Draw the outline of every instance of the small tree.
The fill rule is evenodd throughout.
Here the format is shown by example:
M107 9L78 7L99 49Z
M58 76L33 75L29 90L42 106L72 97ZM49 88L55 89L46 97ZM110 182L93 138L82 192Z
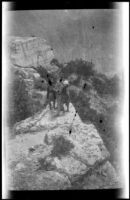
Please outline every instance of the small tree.
M41 78L47 79L47 75L48 73L46 69L40 65L36 67L32 66L31 68L32 68L39 74Z
M63 64L58 61L58 59L54 58L53 58L50 63L51 65L55 65L59 67L59 68L63 68Z

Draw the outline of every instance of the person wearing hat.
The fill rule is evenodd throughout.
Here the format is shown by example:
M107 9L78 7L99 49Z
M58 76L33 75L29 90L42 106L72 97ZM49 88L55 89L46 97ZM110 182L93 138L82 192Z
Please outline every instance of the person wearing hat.
M61 110L65 111L64 110L64 108L62 102L62 91L64 86L63 83L62 78L60 78L57 82L55 86L56 95L57 105L58 112L56 113L59 115Z
M47 84L47 103L49 103L50 109L52 108L51 103L52 101L53 103L53 107L55 110L56 96L56 91L54 89L54 82L52 78L47 74L47 79L48 77Z
M63 104L66 104L67 108L67 112L69 112L69 104L70 100L68 91L69 81L68 80L64 80L63 83L64 87L63 88L62 95L63 101L62 99Z
M63 83L66 87L67 86L69 85L69 81L68 80L64 80Z
M59 115L61 110L64 111L64 105L65 103L67 107L67 111L69 111L69 95L67 93L67 89L69 84L68 80L63 81L63 80L64 79L60 78L56 85L56 97L57 101L58 115Z

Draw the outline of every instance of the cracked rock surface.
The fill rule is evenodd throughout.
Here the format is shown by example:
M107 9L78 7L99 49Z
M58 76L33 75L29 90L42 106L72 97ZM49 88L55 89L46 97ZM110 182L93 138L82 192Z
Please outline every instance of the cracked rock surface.
M40 113L16 124L14 131L18 134L15 138L8 140L8 145L9 149L8 154L9 175L10 179L9 184L9 188L12 190L49 190L53 189L55 190L76 188L83 189L113 188L119 187L119 180L115 171L115 170L109 161L109 153L97 131L93 124L84 124L77 113L76 118L73 120L75 112L76 112L72 104L70 104L70 112L61 113L61 116L56 116L56 111L54 110L50 111L48 107ZM71 135L69 132L70 126L72 129Z

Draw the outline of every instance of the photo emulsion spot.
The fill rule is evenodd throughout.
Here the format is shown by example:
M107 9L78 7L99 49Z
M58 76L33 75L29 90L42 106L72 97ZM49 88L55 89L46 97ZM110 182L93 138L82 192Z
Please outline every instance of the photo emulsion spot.
M92 191L122 189L124 188L124 182L122 164L123 160L121 156L123 135L128 133L121 132L121 125L120 121L123 111L124 89L124 73L122 57L122 47L120 44L122 40L122 24L120 19L121 15L120 9L117 8L113 9L92 9L26 10L8 10L5 12L8 19L6 22L7 28L5 33L3 46L4 58L2 65L3 77L2 83L4 88L2 92L3 97L2 102L3 115L2 119L3 127L2 135L3 139L3 154L4 178L6 190L10 192L12 191L79 190Z

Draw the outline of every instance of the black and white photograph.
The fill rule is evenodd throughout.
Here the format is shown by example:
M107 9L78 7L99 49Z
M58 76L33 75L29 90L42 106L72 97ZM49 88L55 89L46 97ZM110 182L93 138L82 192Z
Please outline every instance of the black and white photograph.
M125 182L125 176L128 171L128 157L128 130L127 117L124 117L124 110L127 105L127 90L125 86L126 79L128 80L127 46L125 47L126 53L123 52L123 39L124 33L123 29L124 25L128 21L122 22L123 15L122 6L114 6L108 9L48 9L24 10L6 9L7 3L3 3L2 7L3 11L2 31L2 166L3 190L4 194L13 191L62 191L81 190L94 192L100 190L124 190L127 185ZM125 31L125 38L129 37L127 31ZM126 12L128 9L128 5L126 5Z

